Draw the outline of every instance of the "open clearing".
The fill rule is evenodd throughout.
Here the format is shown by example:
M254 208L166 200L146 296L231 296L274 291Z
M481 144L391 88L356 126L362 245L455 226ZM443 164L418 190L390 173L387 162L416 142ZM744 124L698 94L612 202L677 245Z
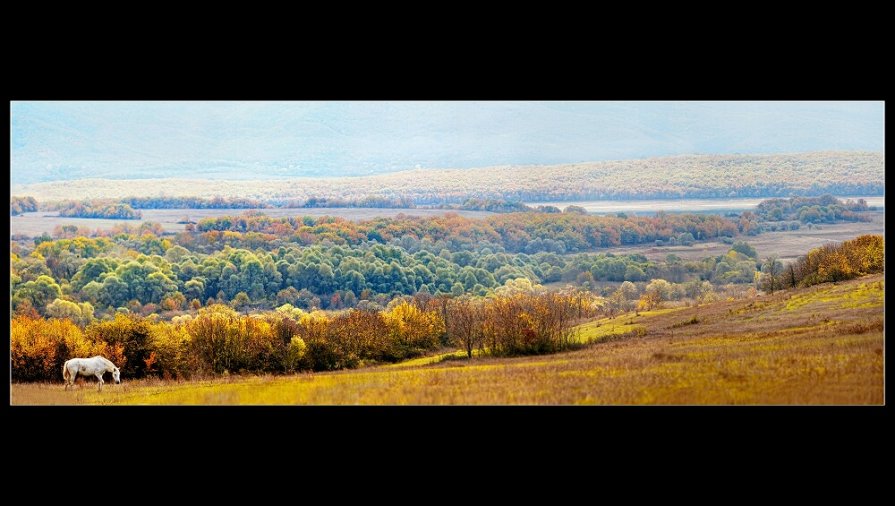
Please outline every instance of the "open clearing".
M799 230L791 231L764 232L756 236L740 236L735 239L747 242L754 247L761 258L771 254L777 255L784 263L792 261L813 249L829 243L838 243L866 234L876 234L885 236L884 212L872 212L873 221L831 224L824 224L810 229L803 224ZM674 254L686 260L696 260L727 253L731 246L718 241L696 242L691 246L665 246L659 247L642 245L607 249L615 254L641 254L652 260L664 259L669 254Z
M883 334L884 275L873 275L847 282L822 285L745 300L716 302L695 308L666 309L593 321L579 327L579 338L596 342L583 349L559 354L521 358L460 358L451 353L400 364L345 371L288 376L232 377L201 381L126 380L118 386L109 385L99 394L91 382L66 393L60 384L11 384L11 404L350 404L426 405L457 404L812 404L879 405L884 403L883 378L884 343Z
M754 210L757 205L768 198L732 198L728 199L668 199L646 200L614 200L580 201L530 202L525 203L531 206L543 206L550 205L563 209L571 205L579 206L592 213L634 212L640 214L652 214L659 211L670 212L699 212L714 213L741 212L747 210ZM836 198L843 200L856 200L864 198L869 206L874 206L882 210L885 204L885 198L878 196L848 196Z

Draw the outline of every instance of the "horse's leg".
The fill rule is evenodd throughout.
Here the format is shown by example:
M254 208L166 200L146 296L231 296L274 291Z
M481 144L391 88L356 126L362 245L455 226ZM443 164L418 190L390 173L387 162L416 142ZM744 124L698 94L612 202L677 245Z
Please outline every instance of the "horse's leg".
M97 373L96 376L98 380L98 391L102 392L102 387L104 382L102 378L102 373Z

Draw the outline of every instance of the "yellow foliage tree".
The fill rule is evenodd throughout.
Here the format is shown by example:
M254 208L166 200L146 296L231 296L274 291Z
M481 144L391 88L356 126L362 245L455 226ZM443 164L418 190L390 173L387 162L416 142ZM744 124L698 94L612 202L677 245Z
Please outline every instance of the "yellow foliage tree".
M18 316L11 320L10 353L13 380L29 381L61 378L63 362L71 358L102 355L114 360L114 356L110 356L107 344L103 342L94 342L85 337L80 328L68 319L47 319Z
M392 346L396 348L397 359L420 353L424 350L437 348L441 337L445 331L444 321L438 311L425 311L406 301L403 301L381 314L388 328L389 336Z

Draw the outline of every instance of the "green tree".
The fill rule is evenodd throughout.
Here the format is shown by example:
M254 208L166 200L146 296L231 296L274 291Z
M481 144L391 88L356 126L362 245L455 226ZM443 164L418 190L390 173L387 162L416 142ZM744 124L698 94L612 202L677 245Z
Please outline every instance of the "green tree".
M782 288L782 279L783 267L781 262L774 256L769 256L762 265L762 275L760 279L760 288L772 294L775 290Z
M27 282L19 285L13 298L15 305L16 301L28 300L32 306L40 311L45 309L46 305L62 296L62 291L60 286L56 283L54 279L46 275L41 275L36 280Z
M624 277L625 281L642 281L646 279L646 275L644 271L638 266L634 264L629 264L626 269Z
M752 258L757 259L758 257L757 253L754 247L743 241L737 241L731 246L731 250L741 253L747 256Z
M234 309L242 311L243 310L247 310L251 303L251 300L246 292L238 292L235 296L231 302L231 305Z
M125 305L130 300L130 289L126 283L113 274L105 277L102 284L102 289L99 295L99 300L105 305L116 307Z
M81 309L77 303L57 298L51 303L46 306L46 312L47 316L55 318L67 318L76 322L81 319Z

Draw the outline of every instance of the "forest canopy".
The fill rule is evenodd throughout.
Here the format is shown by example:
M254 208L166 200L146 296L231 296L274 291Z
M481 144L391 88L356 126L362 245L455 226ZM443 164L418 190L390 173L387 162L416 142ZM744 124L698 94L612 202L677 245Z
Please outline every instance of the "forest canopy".
M276 310L248 311L264 296L286 283L301 283L307 269L293 270L292 265L308 265L293 256L310 251L320 262L307 279L319 277L332 284L363 282L364 261L407 253L377 245L360 257L339 246L325 252L317 246L269 255L230 249L202 259L180 246L169 246L164 255L131 255L121 259L110 253L118 247L107 239L80 239L43 242L27 259L13 258L14 313L11 323L12 378L20 382L54 378L66 357L102 354L113 360L127 377L191 377L230 372L269 372L322 371L404 360L449 345L459 346L470 358L474 352L503 356L549 353L582 345L573 336L573 324L598 314L612 316L629 310L650 310L686 298L697 304L714 298L713 285L701 277L753 276L767 290L839 280L883 271L884 238L868 235L834 246L814 249L785 271L771 256L759 276L751 247L738 242L726 255L686 264L671 255L659 266L639 256L577 255L569 258L551 254L534 255L540 263L523 254L505 257L511 264L524 263L523 273L556 268L560 279L576 272L583 287L549 290L527 277L510 277L483 297L467 294L467 284L492 276L488 265L501 259L492 255L478 258L473 269L460 271L469 281L457 280L448 291L432 295L428 284L386 302L364 287L359 300L342 306L341 294L354 294L353 289L333 293L329 312L319 310L319 299L304 307L304 295L291 286L276 293ZM457 264L451 254L425 254L430 262L420 261L409 272L392 259L388 274L402 279L434 270L448 275ZM206 282L218 283L220 291L239 290L227 305L225 296L198 302ZM626 280L602 295L588 288L597 277ZM94 308L109 296L132 301L98 317ZM90 259L74 270L69 264L72 251ZM690 281L679 283L668 279L695 274ZM159 319L158 309L163 307L169 319ZM455 259L466 263L476 255ZM213 279L218 268L224 276Z
M679 283L697 276L726 283L750 283L757 263L747 255L750 249L735 245L740 251L707 262L651 261L640 255L619 256L595 253L605 247L663 241L683 244L714 237L731 238L739 233L738 223L715 215L663 215L625 218L559 214L513 213L478 221L451 214L430 218L404 217L356 222L330 217L275 218L254 214L207 219L179 234L164 235L158 226L148 223L135 227L124 224L90 238L61 226L56 238L38 237L32 248L13 241L11 263L13 307L45 314L56 299L89 304L100 314L111 314L121 309L144 313L180 311L219 302L247 308L269 308L286 303L305 309L337 309L365 304L386 305L394 296L429 293L486 295L519 278L535 283L567 282L595 290L600 282L640 282L659 276ZM56 303L55 307L75 312L70 306Z

